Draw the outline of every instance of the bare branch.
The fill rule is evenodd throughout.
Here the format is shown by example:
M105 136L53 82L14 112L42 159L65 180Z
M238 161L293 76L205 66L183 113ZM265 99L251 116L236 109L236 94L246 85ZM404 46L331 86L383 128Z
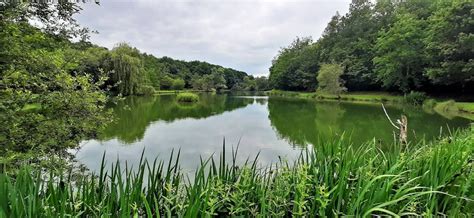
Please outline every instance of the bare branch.
M387 118L391 124L391 125L397 129L401 129L393 123L386 110L383 103L382 102L382 107L384 111Z

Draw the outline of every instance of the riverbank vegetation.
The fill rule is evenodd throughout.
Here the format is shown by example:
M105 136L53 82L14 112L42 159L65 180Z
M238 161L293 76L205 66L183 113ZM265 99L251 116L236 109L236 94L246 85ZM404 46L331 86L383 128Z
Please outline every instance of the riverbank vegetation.
M417 106L424 109L437 112L442 115L449 117L460 116L469 119L474 120L474 102L457 102L453 100L447 100L432 98L418 92L414 92L404 95L393 94L386 92L348 92L340 94L332 94L321 92L300 92L290 91L272 90L265 92L267 95L274 96L298 98L307 99L328 100L341 101L356 102L379 103L388 103L412 106Z
M296 161L290 163L283 161L269 167L259 167L258 160L248 162L242 166L237 166L235 162L238 150L232 153L232 157L224 157L226 147L218 159L203 159L196 171L192 181L188 181L179 166L179 151L167 164L157 160L149 161L142 159L136 169L122 168L120 163L114 163L110 169L106 169L103 162L100 173L96 177L88 175L73 177L69 174L51 174L48 178L59 178L55 180L47 180L39 173L32 173L27 167L23 167L17 176L12 177L4 173L0 174L0 215L8 217L25 217L41 215L82 216L223 216L343 216L347 215L364 216L384 215L393 216L470 216L474 210L474 134L473 130L453 133L450 137L441 139L431 144L392 145L390 151L382 151L375 142L354 146L342 138L332 140L322 141L312 149L302 153Z
M188 93L184 92L186 93L181 93L177 94L176 99L179 102L197 102L199 100L199 96L197 94L186 92Z
M401 1L379 1L360 0L351 2L348 14L343 15L337 14L332 17L321 38L314 42L310 37L297 38L288 47L282 48L272 62L269 79L272 88L289 91L315 91L319 86L317 74L324 64L340 64L343 68L341 79L349 92L360 91L387 91L407 94L413 91L424 92L433 95L472 95L474 91L474 83L472 33L474 28L473 15L474 2L461 0L451 1L419 1L415 0Z

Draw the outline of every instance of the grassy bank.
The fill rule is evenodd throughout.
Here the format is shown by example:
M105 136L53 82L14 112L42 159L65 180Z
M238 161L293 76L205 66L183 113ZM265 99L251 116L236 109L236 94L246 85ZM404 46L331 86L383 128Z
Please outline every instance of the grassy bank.
M474 209L474 130L468 130L430 144L410 145L402 149L397 145L392 145L392 151L383 152L373 143L352 147L346 140L340 139L322 142L316 146L314 151L303 152L299 159L293 163L281 162L268 168L259 168L256 160L242 166L235 166L236 151L231 158L220 155L218 160L211 159L203 160L192 181L187 181L179 169L179 154L170 159L169 163L142 160L138 170L121 169L119 164L115 164L106 172L104 165L98 176L71 177L67 174L53 181L44 181L44 177L25 168L16 176L0 174L0 217L65 216L105 217L132 216L189 216L194 217L211 215L228 216L305 216L309 217L354 215L359 216L382 215L406 215L437 216L446 215L455 217L472 216ZM52 173L49 177L58 177Z
M406 103L405 97L400 95L395 95L384 92L354 92L338 95L334 95L311 92L297 92L287 91L273 90L265 93L272 96L291 97L309 99L329 100L340 101L362 102L365 103L377 103L384 102L398 104L402 104ZM453 100L441 100L429 98L423 102L423 108L436 111L438 113L446 117L454 117L458 116L473 120L474 120L474 102L457 102Z
M171 94L186 93L193 92L191 93L200 92L204 92L206 91L198 90L186 89L184 90L159 90L155 91L155 95L162 95Z
M312 99L338 100L345 101L349 101L372 102L403 102L403 96L395 95L383 92L359 92L347 93L339 95L334 95L312 92L298 92L288 91L273 90L271 91L265 92L269 95L287 97L307 98Z

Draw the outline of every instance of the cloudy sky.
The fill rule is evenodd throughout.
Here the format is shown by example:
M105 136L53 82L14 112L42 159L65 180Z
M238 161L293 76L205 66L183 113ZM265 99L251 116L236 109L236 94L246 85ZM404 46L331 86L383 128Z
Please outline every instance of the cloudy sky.
M319 37L332 16L338 11L343 14L348 11L350 0L211 0L138 0L102 0L100 6L93 4L87 4L77 18L81 24L99 32L91 37L92 42L110 48L119 42L127 42L141 50L159 57L164 56L185 60L200 60L244 71L254 75L267 75L272 59L282 46L286 46L297 36L312 36L314 40Z

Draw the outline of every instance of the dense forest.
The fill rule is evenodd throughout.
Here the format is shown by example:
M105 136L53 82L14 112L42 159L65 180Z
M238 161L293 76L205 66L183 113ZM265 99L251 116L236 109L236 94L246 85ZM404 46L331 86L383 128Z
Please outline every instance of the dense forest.
M147 79L146 83L152 86L156 89L166 89L178 90L182 88L208 91L224 89L237 90L246 90L250 91L259 90L268 90L268 85L265 77L254 77L244 72L200 61L192 61L188 62L174 59L168 57L156 58L155 56L148 54L143 54L143 61Z
M321 38L314 42L310 37L298 37L287 47L281 49L273 61L270 70L269 82L273 88L285 90L306 91L315 91L318 87L317 73L324 64L335 64L339 65L344 69L340 79L348 91L366 91L381 90L405 93L413 91L419 91L434 94L443 94L448 93L465 94L474 92L474 34L474 2L462 0L442 1L410 0L398 1L380 0L375 2L368 0L353 0L347 14L343 15L336 13L328 24Z

